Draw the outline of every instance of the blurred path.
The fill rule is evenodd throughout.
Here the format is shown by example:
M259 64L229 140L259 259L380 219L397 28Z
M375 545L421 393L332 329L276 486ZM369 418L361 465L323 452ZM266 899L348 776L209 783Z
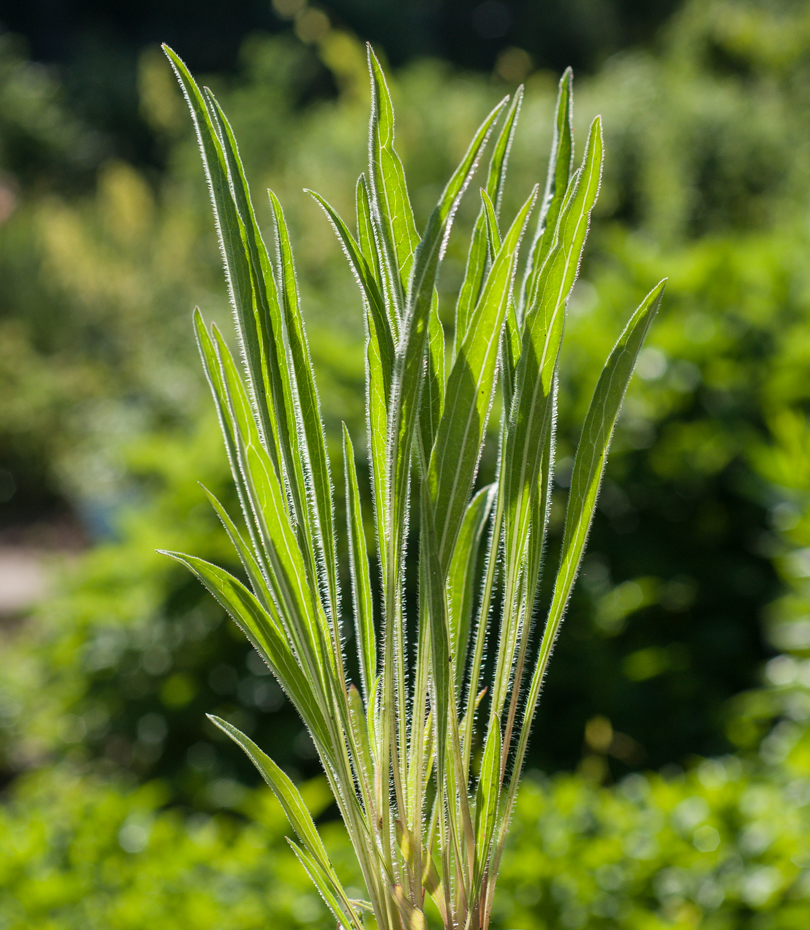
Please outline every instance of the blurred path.
M63 562L62 557L75 554L86 548L87 542L82 531L71 519L60 519L54 522L38 523L10 528L0 532L0 624L23 616L31 607L50 593L52 581Z

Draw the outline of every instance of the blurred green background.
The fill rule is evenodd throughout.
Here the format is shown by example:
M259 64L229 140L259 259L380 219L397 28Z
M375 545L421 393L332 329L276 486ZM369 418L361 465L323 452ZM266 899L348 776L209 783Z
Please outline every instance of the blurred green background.
M348 217L365 153L368 97L362 41L369 38L390 66L398 135L418 219L423 220L485 111L521 81L528 89L508 182L507 215L545 170L556 81L565 65L574 65L577 139L598 112L606 129L606 172L580 280L572 296L561 383L560 442L552 530L557 536L577 432L603 359L629 314L653 283L668 274L667 295L624 407L583 572L552 662L495 913L497 927L806 930L810 915L810 5L799 0L413 0L270 1L125 3L40 0L3 11L0 54L0 928L234 928L327 926L328 916L284 843L284 817L240 756L205 721L205 711L232 719L300 780L322 816L335 861L351 877L349 848L332 816L308 739L265 670L200 586L153 550L187 550L231 566L233 556L196 483L229 496L225 458L192 341L191 308L227 325L229 314L203 177L188 115L157 43L167 40L216 91L234 125L263 222L270 223L260 192L270 185L286 205L328 428L336 444L340 419L362 436L362 323L357 289L326 221L301 187L313 187ZM465 257L463 233L452 238L442 284L448 328ZM475 207L471 197L457 223L468 229Z

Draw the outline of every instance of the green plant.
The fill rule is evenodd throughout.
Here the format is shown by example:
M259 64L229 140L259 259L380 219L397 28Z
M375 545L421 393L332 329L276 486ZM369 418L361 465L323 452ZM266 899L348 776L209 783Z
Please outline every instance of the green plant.
M288 776L249 739L225 721L212 719L248 753L283 805L300 842L289 842L342 927L362 928L362 910L371 911L379 928L426 926L426 890L445 927L487 928L496 878L543 677L583 552L617 415L638 352L660 301L663 281L642 302L607 360L585 420L573 468L561 558L539 647L532 647L532 621L546 533L553 471L557 365L565 315L601 178L602 139L600 119L593 121L581 168L572 173L571 72L561 80L548 182L519 288L514 286L520 244L539 195L537 185L502 237L497 212L522 93L498 105L482 124L419 237L394 141L393 109L383 73L369 50L372 97L369 173L357 182L357 239L325 200L314 195L329 216L360 285L365 304L368 436L380 591L376 608L354 453L347 429L343 436L347 523L360 689L351 683L342 630L333 491L328 451L300 308L291 246L281 205L270 191L278 258L273 264L261 238L231 127L211 92L199 89L179 58L166 49L191 107L207 172L245 370L243 376L216 327L208 332L198 311L194 320L204 365L215 399L246 525L246 536L212 494L208 495L241 558L250 586L197 557L167 552L192 570L236 620L273 672L308 726L361 868L369 900L353 900L342 886L306 806ZM453 216L499 116L505 118L494 145L457 304L453 345L447 354L435 287ZM476 474L498 382L503 398L496 482L476 490ZM412 522L418 531L418 611L410 624L404 601L405 551ZM475 715L486 693L485 724L479 737ZM477 568L488 523L480 588Z

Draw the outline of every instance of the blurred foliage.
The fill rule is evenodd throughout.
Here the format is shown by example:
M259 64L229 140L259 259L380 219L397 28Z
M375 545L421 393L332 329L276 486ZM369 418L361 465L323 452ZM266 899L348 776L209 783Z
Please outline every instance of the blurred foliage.
M594 230L571 308L568 361L561 385L559 472L552 515L557 531L576 434L602 359L649 282L669 274L666 300L623 411L587 559L556 653L540 710L532 765L581 771L527 787L502 875L500 926L801 929L808 925L808 779L810 775L810 278L810 12L791 0L691 0L659 33L653 50L627 50L575 85L579 139L596 111L605 117L607 162ZM280 837L285 829L246 765L205 722L206 710L232 720L302 778L316 773L307 737L267 676L198 585L153 551L158 547L200 552L227 565L231 554L195 482L228 495L225 457L194 353L189 313L193 302L230 330L207 200L186 110L157 48L144 51L132 80L152 158L129 158L69 105L60 84L2 36L0 68L0 506L19 523L62 502L77 512L98 544L64 567L58 592L24 622L0 629L0 767L14 783L0 832L15 837L0 885L25 889L8 902L0 893L0 927L141 926L144 913L180 915L190 928L312 923L320 914ZM299 189L305 182L351 219L354 177L363 169L367 87L361 45L329 23L309 39L257 36L243 44L238 71L209 79L237 130L261 222L269 223L262 187L278 192L291 226L327 425L334 441L341 418L362 434L362 328L356 287L322 213ZM400 70L394 83L398 140L421 221L483 112L528 71L527 93L503 210L508 217L544 165L556 77L517 57L486 78L424 60ZM451 239L443 293L462 275L465 255ZM326 74L332 96L308 94ZM665 765L666 778L626 773ZM458 222L470 223L476 206L469 197Z
M150 131L150 118L142 109L137 63L144 52L164 41L181 51L193 72L238 73L246 38L256 33L295 36L305 43L316 43L333 28L361 35L398 66L433 55L459 66L487 72L494 69L515 83L537 66L559 72L570 65L581 71L593 70L614 52L648 39L677 6L678 0L546 0L408 0L259 0L232 0L224 17L219 3L166 0L162 3L97 0L30 0L0 8L0 28L24 36L41 73L45 64L61 77L62 93L69 107L93 131L95 147L141 168L163 169L169 154L162 140ZM333 74L316 55L308 57L290 99L296 106L335 97L337 89Z
M0 897L0 925L6 928L117 928L134 930L146 925L239 930L269 926L271 919L288 928L305 928L321 917L319 897L307 889L305 876L284 840L286 817L269 793L248 794L235 783L218 782L218 792L225 803L218 813L187 816L177 810L162 810L168 794L158 781L139 786L113 784L63 768L25 780L9 805L0 812L5 849L0 869L0 888L14 888L14 897ZM329 795L325 783L311 782L304 791L315 811ZM343 869L351 869L350 848L342 847L332 841L336 864ZM251 823L227 811L231 806L250 814ZM328 841L336 831L326 829Z
M810 766L765 777L731 757L703 762L691 776L630 775L609 791L574 775L526 780L500 873L492 921L496 930L504 927L651 930L754 930L803 930L810 914ZM219 810L188 815L163 807L167 794L159 781L133 788L61 767L23 779L0 814L5 853L0 864L0 887L14 888L14 895L0 899L0 925L9 930L26 930L30 927L135 930L146 925L180 924L188 930L242 930L270 926L290 930L322 924L326 912L282 837L288 829L278 803L265 788L251 793L232 782L216 781ZM323 833L337 871L348 883L359 880L343 826L333 821ZM328 797L321 779L306 784L305 797L315 808Z
M760 711L741 722L733 698L758 687L762 662L773 653L762 619L785 580L772 544L771 510L778 495L751 452L766 447L775 412L807 404L808 318L808 163L804 158L810 89L804 8L732 4L688 5L662 35L658 54L638 51L611 60L598 76L577 83L577 112L582 123L601 110L607 127L608 159L594 238L572 305L569 362L562 384L559 501L564 497L567 464L598 365L649 281L669 273L667 301L623 413L588 557L541 707L534 762L552 769L598 755L615 778L629 770L757 745L773 718ZM134 765L143 776L165 776L182 796L195 795L213 754L202 710L244 714L247 729L267 710L288 762L308 773L309 744L288 711L248 667L242 649L197 588L148 552L161 546L227 555L194 481L223 487L224 466L184 312L194 294L208 317L227 319L205 193L181 98L155 49L140 62L141 105L167 150L167 171L156 176L116 159L102 165L92 196L26 196L1 228L3 251L22 290L3 306L3 320L30 358L25 369L8 353L6 381L16 386L0 416L12 456L24 437L39 444L19 462L2 463L15 479L51 462L51 483L76 506L95 533L116 535L71 568L61 597L48 603L13 642L25 659L3 673L8 706L19 708L2 749L8 772L67 744L53 737L61 714L81 720L87 737L66 747ZM280 194L290 218L328 427L334 438L340 418L362 431L360 311L355 286L323 215L299 188L302 179L350 217L353 179L362 168L366 85L362 49L348 34L330 29L313 45L257 37L245 45L240 76L211 80L234 124L255 193L269 185ZM424 217L477 119L508 85L454 72L434 61L403 70L397 79L398 143L407 165L417 216ZM504 209L508 215L538 172L535 152L546 150L555 79L539 71L531 76ZM341 96L300 110L291 103L316 57L333 75ZM607 719L613 736L599 756L585 727L598 713ZM444 290L464 271L459 239L451 240ZM211 764L250 778L240 763L217 756ZM193 645L191 616L207 616ZM470 222L473 207L467 202L459 222Z
M550 0L541 4L526 0L414 0L406 4L391 0L277 0L261 4L251 0L233 0L225 18L216 3L191 3L187 0L166 0L162 3L97 0L35 0L3 10L2 20L9 29L28 36L36 59L67 62L87 104L94 106L130 95L127 78L115 64L132 62L144 45L166 41L174 47L183 38L192 70L232 71L244 36L254 31L277 31L291 24L300 34L309 35L324 15L339 28L352 30L381 47L396 66L425 56L437 56L463 67L490 70L499 52L517 45L540 65L560 71L569 64L578 69L595 67L616 50L646 40L677 6L677 0L578 0L574 3ZM96 91L94 104L89 100L91 88Z

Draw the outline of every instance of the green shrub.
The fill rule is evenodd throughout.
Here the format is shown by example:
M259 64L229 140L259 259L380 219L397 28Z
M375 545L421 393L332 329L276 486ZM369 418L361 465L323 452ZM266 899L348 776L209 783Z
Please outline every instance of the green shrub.
M493 922L496 928L621 930L804 930L810 919L810 779L758 771L729 758L704 761L692 774L667 777L632 775L608 790L575 776L527 778L520 796L500 877ZM143 926L181 923L188 930L258 930L269 925L291 930L320 924L323 909L282 837L287 828L284 813L267 788L237 797L233 784L220 786L221 797L238 807L205 814L161 809L167 791L160 782L137 787L60 767L21 779L0 813L4 845L0 868L0 926L7 930L26 930L33 926L57 930L140 930ZM341 826L323 830L334 863L349 883L357 881L350 847ZM329 798L323 781L303 786L304 797L316 808Z

